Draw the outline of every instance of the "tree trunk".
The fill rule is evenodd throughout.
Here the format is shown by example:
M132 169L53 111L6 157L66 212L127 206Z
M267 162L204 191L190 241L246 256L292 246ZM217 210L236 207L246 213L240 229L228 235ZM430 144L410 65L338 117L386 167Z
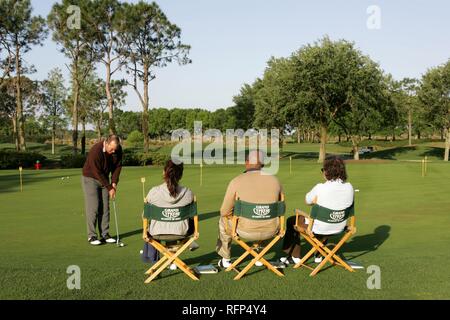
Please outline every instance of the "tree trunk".
M19 151L26 151L25 134L25 129L23 111L22 93L21 86L21 75L20 54L19 45L16 45L15 68L16 66L16 79L15 83L16 89L16 113L17 119L18 139Z
M358 141L356 137L352 136L351 138L352 144L353 156L354 160L359 160L359 154L358 145Z
M144 65L144 71L143 84L144 90L143 107L142 122L142 126L144 138L144 153L148 153L149 147L148 126L148 112L149 92L148 94L149 86L149 81L148 66Z
M82 118L82 130L81 147L81 154L84 155L85 155L86 149L86 125L85 120L86 119Z
M340 144L341 140L341 134L339 134L338 137L338 141Z
M20 151L19 146L17 131L17 119L15 113L12 118L13 130L13 138L16 150L16 151Z
M449 161L449 157L450 143L450 128L446 128L446 133L445 148L444 157L444 161Z
M74 81L74 88L73 92L74 98L72 110L73 115L72 123L73 127L72 132L73 154L76 155L78 151L77 146L78 148L78 106L79 90L78 79L77 66L75 66Z
M412 146L412 112L411 108L409 108L408 113L408 146Z
M320 146L319 157L318 162L322 164L325 159L326 155L326 151L327 133L327 127L326 125L322 123L320 126Z
M297 127L297 143L301 143L301 136L300 127Z
M417 132L417 139L420 140L421 138L421 133L419 129Z
M53 119L52 124L52 155L56 154L55 153L55 140L56 136L55 138L56 132L56 123L55 119Z
M114 121L114 117L113 113L114 109L114 100L111 91L111 64L110 62L106 64L106 93L108 102L109 120L109 134L116 134L116 130Z

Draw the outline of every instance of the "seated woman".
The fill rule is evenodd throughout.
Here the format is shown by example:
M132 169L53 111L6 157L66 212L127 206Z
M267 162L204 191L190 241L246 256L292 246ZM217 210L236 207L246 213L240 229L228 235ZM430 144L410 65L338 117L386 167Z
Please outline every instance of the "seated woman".
M353 204L354 196L354 191L352 185L347 181L347 175L345 165L343 160L336 156L327 157L321 170L324 178L327 182L317 184L311 191L306 194L305 200L306 204L311 205L317 204L328 209L339 210L343 210L349 207ZM286 232L283 243L283 251L289 256L279 259L284 263L288 264L292 263L297 264L300 260L300 234L294 228L296 216L293 216L287 219L287 223ZM325 223L320 221L314 221L312 232L320 238L325 238L324 236L338 233L344 229L346 225L346 220L340 223L334 224ZM309 221L302 216L300 216L299 224L306 229ZM315 260L316 264L322 262L322 257L316 256Z
M178 184L181 179L183 174L183 163L175 164L172 160L168 160L163 171L163 175L164 183L151 189L146 198L146 202L162 208L170 208L183 207L190 204L194 199L193 191ZM151 236L164 235L177 235L184 236L191 235L194 231L194 224L192 219L186 219L181 221L169 222L151 220L147 231ZM172 264L169 269L176 269L176 265ZM197 246L194 242L193 246ZM191 251L193 248L191 245Z

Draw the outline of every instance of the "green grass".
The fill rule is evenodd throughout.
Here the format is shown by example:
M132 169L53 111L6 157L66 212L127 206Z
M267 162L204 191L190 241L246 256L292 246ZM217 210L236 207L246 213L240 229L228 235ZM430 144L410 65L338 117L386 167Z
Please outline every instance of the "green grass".
M381 269L381 290L368 290L366 284L369 275L363 269L352 274L337 267L330 268L310 279L308 270L285 269L285 277L280 278L264 268L255 268L240 281L233 281L234 274L222 272L216 275L204 275L195 283L179 271L164 271L162 278L144 286L144 271L149 267L141 262L139 252L142 248L141 227L142 195L140 177L147 177L147 189L161 182L161 168L123 168L117 201L119 213L119 225L125 247L117 248L113 245L94 247L87 244L80 170L24 171L24 192L19 193L18 171L0 171L0 178L0 288L0 299L250 299L450 299L449 245L450 205L450 166L445 163L430 163L425 179L420 176L420 163L392 162L385 163L349 163L348 168L350 180L360 192L356 194L357 233L343 250L345 257L352 258L365 266L378 265ZM214 251L217 234L218 211L228 182L244 169L240 166L204 167L203 187L199 187L199 167L187 166L182 183L192 188L197 195L200 209L200 249L183 256L189 265L216 263L218 259ZM297 206L304 209L304 194L316 183L321 181L320 166L312 161L293 160L293 175L289 174L288 161L282 161L279 177L285 189L289 216ZM68 265L78 265L81 269L81 290L68 290L66 285ZM279 244L269 253L269 258L281 256ZM232 246L234 258L241 251ZM61 180L61 176L70 176L69 180ZM114 222L110 224L114 235Z

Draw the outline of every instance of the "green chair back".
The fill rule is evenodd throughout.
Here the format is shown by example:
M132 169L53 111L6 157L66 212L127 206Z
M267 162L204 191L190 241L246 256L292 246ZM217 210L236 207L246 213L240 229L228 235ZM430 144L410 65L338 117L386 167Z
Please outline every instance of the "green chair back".
M191 218L197 215L197 202L193 202L188 205L183 207L168 208L164 208L156 206L152 204L144 204L144 217L150 220L153 220L167 222L172 222L181 221L186 219Z
M311 218L317 220L321 221L325 223L329 223L333 224L340 223L346 220L350 217L354 215L354 202L351 206L343 210L334 210L323 207L317 204L312 206L311 213Z
M233 214L237 216L242 217L249 219L256 220L266 220L275 218L284 215L286 207L284 201L280 201L268 204L256 204L247 202L240 200L236 200L234 207Z

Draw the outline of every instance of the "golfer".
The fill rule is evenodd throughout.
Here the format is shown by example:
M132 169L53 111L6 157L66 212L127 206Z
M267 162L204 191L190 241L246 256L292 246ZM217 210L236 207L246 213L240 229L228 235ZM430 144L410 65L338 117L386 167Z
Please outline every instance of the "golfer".
M110 135L108 138L97 143L90 149L82 173L82 184L84 193L88 240L91 245L99 245L103 243L114 243L117 241L109 235L109 223L110 219L109 200L115 198L118 183L122 165L122 149L120 143L120 139L115 135ZM96 231L96 225L98 225L100 240L98 239ZM111 175L111 183L110 180L110 173Z

